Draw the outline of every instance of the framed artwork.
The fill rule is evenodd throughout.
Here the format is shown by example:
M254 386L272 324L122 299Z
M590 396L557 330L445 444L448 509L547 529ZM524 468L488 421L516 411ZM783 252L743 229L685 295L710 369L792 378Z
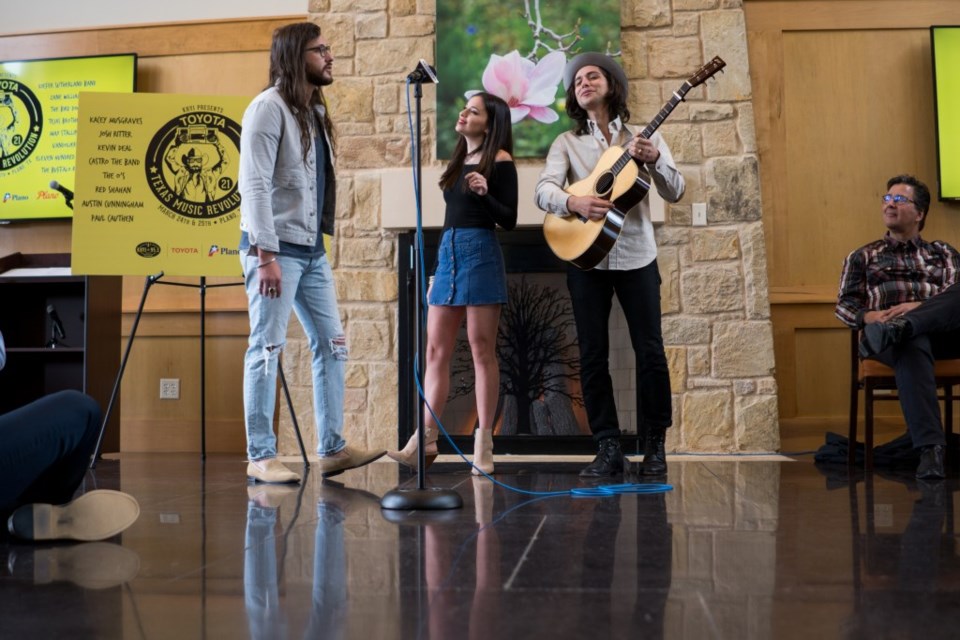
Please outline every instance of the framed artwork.
M555 137L571 127L565 112L565 94L562 83L562 74L567 61L579 53L596 50L618 57L620 49L620 2L608 0L437 0L437 66L440 82L437 86L437 158L450 158L457 138L454 128L459 112L472 92L485 90L504 99L511 107L516 157L544 157Z

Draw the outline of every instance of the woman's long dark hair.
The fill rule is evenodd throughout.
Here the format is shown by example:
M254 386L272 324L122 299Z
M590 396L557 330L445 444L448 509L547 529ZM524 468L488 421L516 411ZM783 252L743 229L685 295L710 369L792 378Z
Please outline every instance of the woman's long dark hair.
M627 123L630 117L630 113L626 105L627 101L627 91L605 68L597 67L603 74L611 90L607 97L608 115L611 122L618 116L622 123ZM566 91L566 104L565 109L567 114L576 124L574 131L576 135L585 135L589 133L587 112L578 104L576 97L576 85L573 81Z
M314 129L314 105L324 105L325 114L322 124L330 141L331 146L335 145L333 127L326 101L321 88L315 88L307 79L305 56L306 46L321 35L321 30L318 25L308 22L301 22L284 26L276 29L273 35L270 57L269 80L268 88L276 86L281 96L292 112L299 127L301 144L305 162L311 148Z
M481 97L487 114L487 132L479 148L481 153L477 171L487 179L491 177L498 152L504 150L513 155L513 144L510 106L500 98L487 92L481 92L476 95ZM455 146L452 158L440 178L439 185L443 190L451 189L459 178L463 168L468 149L465 137L461 136Z

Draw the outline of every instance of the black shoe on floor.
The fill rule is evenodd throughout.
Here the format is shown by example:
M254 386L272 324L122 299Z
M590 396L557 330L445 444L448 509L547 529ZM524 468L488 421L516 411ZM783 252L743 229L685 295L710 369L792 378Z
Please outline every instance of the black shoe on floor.
M616 476L624 471L624 457L617 438L605 438L598 443L598 453L594 460L585 468L579 473L579 477L590 478Z
M930 445L922 449L920 460L915 477L922 480L933 479L941 479L945 477L944 468L944 445Z
M649 431L645 440L644 455L642 462L640 466L641 474L649 476L654 475L660 476L666 475L667 471L665 448L665 428L654 428Z
M882 352L888 348L901 342L909 336L911 328L908 320L901 316L884 323L873 323L865 325L863 332L863 337L858 348L861 358L867 358Z

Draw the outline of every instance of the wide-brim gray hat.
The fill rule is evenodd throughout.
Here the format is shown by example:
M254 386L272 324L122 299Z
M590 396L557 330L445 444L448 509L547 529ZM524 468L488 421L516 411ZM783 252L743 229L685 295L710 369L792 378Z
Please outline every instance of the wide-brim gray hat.
M627 76L621 66L609 56L600 53L592 52L578 54L568 62L564 70L563 81L565 90L568 89L573 82L578 71L585 66L596 66L605 70L621 84L626 92L628 85Z

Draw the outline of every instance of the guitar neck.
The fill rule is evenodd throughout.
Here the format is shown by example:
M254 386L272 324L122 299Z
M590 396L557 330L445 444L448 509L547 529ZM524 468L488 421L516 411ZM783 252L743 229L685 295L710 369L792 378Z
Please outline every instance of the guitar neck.
M671 99L666 103L657 115L639 135L647 140L657 129L683 99L691 87L687 81L673 94Z
M673 95L670 100L666 103L655 117L639 135L641 137L648 140L652 135L673 111L692 87L688 81L683 84ZM633 159L629 152L625 151L613 166L613 170L618 173Z

